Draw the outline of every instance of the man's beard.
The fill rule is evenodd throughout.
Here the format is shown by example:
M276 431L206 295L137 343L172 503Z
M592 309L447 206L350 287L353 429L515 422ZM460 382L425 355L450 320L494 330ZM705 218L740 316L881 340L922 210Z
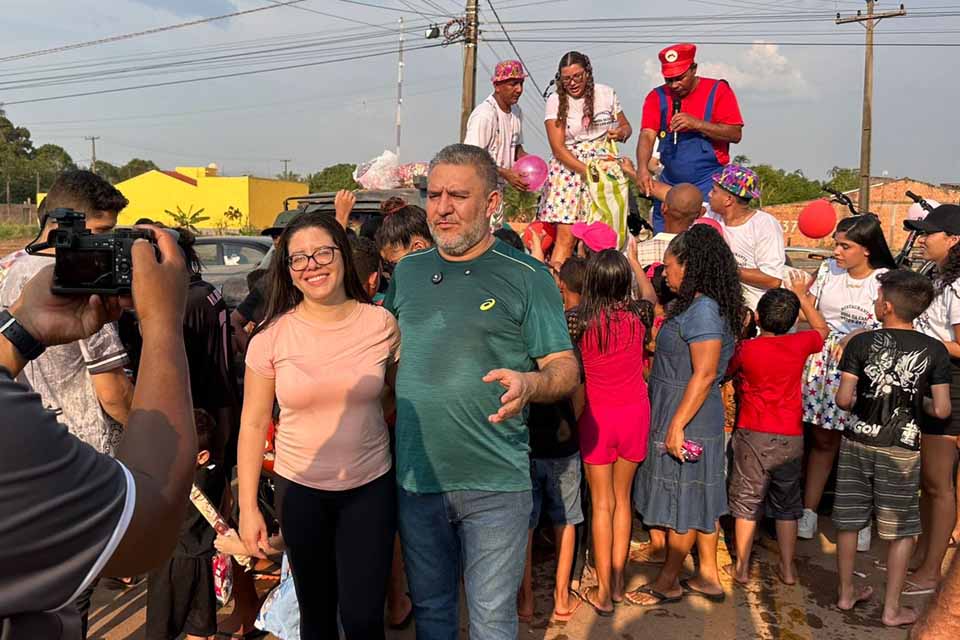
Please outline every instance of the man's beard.
M449 255L458 257L463 255L482 241L483 241L489 232L489 223L485 217L480 216L474 226L464 229L463 233L456 237L452 238L449 237L445 238L438 234L433 223L429 224L431 234L438 248L445 253Z

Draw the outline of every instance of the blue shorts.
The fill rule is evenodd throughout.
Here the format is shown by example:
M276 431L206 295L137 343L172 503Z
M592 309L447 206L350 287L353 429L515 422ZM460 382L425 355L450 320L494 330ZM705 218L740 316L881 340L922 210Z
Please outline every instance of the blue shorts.
M537 526L542 510L546 513L548 518L553 525L576 525L584 521L581 505L581 461L579 452L567 458L532 458L530 462L533 502L529 528L533 529Z

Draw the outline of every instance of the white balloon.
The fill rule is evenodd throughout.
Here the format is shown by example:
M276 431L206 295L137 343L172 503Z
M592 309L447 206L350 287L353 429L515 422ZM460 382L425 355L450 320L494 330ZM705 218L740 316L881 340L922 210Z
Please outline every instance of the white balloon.
M928 215L928 211L922 207L919 203L914 203L908 208L907 220L922 220ZM932 199L928 199L927 202L933 208L940 206L940 203Z

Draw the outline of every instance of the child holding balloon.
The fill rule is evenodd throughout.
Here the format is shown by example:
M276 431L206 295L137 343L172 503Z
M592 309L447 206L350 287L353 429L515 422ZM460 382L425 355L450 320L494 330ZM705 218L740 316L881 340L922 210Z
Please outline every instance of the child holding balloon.
M879 289L877 276L895 267L894 260L885 239L878 219L871 214L843 218L836 226L834 256L822 264L809 290L830 330L822 350L808 359L803 384L803 422L811 426L812 444L807 463L804 493L804 511L799 524L798 536L809 540L816 535L818 506L840 444L841 436L850 415L836 406L835 398L840 379L839 362L845 345L855 334L880 327L873 310ZM869 549L870 531L867 527L858 538L858 550Z

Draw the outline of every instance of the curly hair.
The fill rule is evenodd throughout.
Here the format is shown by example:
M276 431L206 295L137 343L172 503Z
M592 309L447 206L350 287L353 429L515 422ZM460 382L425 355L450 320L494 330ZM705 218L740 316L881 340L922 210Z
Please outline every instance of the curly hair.
M935 280L935 289L937 294L941 293L952 285L956 280L960 279L960 243L957 243L949 249L946 262L942 268L938 268Z
M653 308L648 302L635 300L631 297L632 271L626 258L615 249L608 249L594 254L587 262L584 277L582 299L578 309L575 328L573 332L575 341L585 340L589 334L594 340L599 351L603 352L615 341L611 326L614 317L620 313L635 316L645 328L645 346L650 342L653 317ZM633 339L636 323L631 323L629 340Z
M555 78L555 84L559 102L556 122L558 126L566 128L566 122L568 110L568 94L560 76L563 68L574 65L579 65L584 67L586 87L583 95L584 103L583 113L584 119L584 129L593 124L594 96L594 81L592 65L588 56L576 51L572 51L565 54L560 60Z
M698 293L713 299L718 304L720 314L734 337L738 339L742 333L743 320L748 311L744 302L736 259L723 238L716 230L706 225L695 225L674 238L666 249L686 270L677 293L677 298L667 307L667 318L676 317L690 307Z

